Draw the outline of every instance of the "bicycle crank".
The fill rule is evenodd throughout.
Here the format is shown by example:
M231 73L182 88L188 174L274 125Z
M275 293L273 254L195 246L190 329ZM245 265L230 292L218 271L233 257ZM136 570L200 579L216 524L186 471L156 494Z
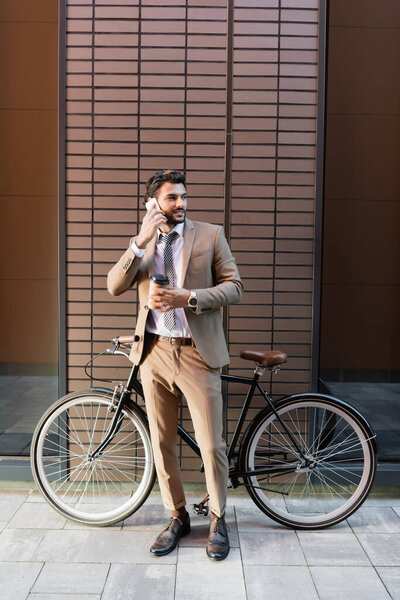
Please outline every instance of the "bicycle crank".
M200 515L207 516L209 511L209 507L208 505L209 499L209 495L207 494L200 503L196 504L195 502L193 505L193 510L195 514Z

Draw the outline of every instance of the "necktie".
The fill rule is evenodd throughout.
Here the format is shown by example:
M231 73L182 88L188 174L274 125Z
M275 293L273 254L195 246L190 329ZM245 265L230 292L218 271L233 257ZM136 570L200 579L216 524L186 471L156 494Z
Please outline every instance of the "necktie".
M160 239L164 244L164 251L163 255L164 261L164 268L165 274L168 278L170 287L174 287L176 282L175 281L175 276L173 256L172 243L177 233L174 231L167 234L160 233ZM164 313L164 324L167 329L172 330L174 329L176 323L175 318L175 312L173 309Z

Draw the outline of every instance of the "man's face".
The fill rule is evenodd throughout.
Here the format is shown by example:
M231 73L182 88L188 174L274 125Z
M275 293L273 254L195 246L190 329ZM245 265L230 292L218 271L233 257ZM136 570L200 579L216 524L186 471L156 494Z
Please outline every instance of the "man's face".
M185 187L182 183L176 183L166 182L159 188L157 200L162 211L164 211L168 224L174 225L185 221L187 204L187 195Z

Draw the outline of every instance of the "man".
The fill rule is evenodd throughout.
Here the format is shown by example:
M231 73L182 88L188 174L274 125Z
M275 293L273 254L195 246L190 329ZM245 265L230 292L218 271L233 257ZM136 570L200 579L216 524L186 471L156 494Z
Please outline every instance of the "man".
M229 552L229 541L224 517L227 491L228 467L225 441L222 436L222 404L220 367L230 362L224 335L220 308L225 305L238 302L244 292L236 264L220 226L190 220L186 218L187 200L185 176L177 170L158 171L146 184L145 203L150 197L157 200L144 217L139 233L131 239L127 250L109 272L107 282L109 293L119 295L137 283L139 298L139 312L130 360L140 368L157 474L164 506L171 510L171 518L150 549L154 555L165 555L175 548L180 537L190 532L190 517L185 507L186 503L176 447L180 395L185 395L204 464L206 483L210 500L211 516L207 555L214 560L223 560ZM155 273L167 274L169 287L160 287L149 296L149 277Z

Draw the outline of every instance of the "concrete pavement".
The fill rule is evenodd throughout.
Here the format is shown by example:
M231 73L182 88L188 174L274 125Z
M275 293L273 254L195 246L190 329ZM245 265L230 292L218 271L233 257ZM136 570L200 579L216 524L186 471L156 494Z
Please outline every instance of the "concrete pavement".
M226 561L214 562L206 557L205 549L209 520L191 513L192 533L181 540L178 549L165 557L155 558L149 552L149 547L169 515L162 506L160 494L154 491L145 504L133 515L122 523L106 528L84 526L62 517L47 504L39 492L33 489L17 489L10 491L0 489L0 600L215 600L267 600L283 597L287 600L377 600L400 599L400 497L370 496L360 509L345 521L333 527L318 531L294 531L272 521L258 510L249 497L230 492L228 499L227 522L230 528L231 551ZM188 495L188 502L200 501L201 492Z

